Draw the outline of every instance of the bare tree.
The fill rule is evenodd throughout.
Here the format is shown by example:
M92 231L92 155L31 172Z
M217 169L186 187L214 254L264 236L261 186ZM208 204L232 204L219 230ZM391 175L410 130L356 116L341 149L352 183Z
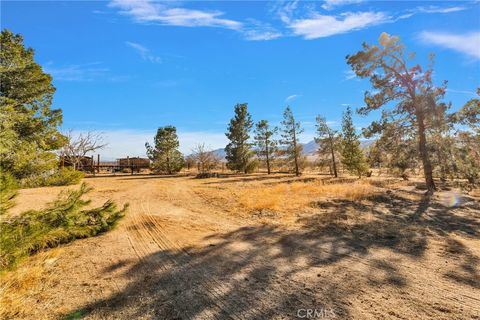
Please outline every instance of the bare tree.
M192 150L192 157L198 165L199 171L200 173L204 173L208 172L217 166L220 161L220 157L217 155L208 147L204 143L200 143L195 145L195 146Z
M60 151L61 155L66 159L72 163L74 169L80 169L82 165L82 160L88 153L93 152L102 149L108 145L104 142L102 133L94 131L89 131L85 133L80 133L76 135L71 129L65 135L67 138L67 142Z

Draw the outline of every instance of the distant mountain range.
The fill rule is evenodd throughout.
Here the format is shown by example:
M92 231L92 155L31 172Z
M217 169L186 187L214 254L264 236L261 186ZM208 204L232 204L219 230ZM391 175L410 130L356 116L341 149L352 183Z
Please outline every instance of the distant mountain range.
M303 151L305 155L310 156L314 156L317 151L319 147L317 143L313 140L309 142L304 144L303 145ZM217 156L223 159L224 159L226 155L225 152L224 148L214 149L213 151ZM360 145L363 149L367 148L373 144L375 140L361 140L361 144Z

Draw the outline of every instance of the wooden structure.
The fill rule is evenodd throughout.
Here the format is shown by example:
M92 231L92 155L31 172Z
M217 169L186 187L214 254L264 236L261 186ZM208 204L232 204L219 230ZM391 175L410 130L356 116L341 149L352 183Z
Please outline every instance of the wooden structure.
M84 156L80 158L80 160L75 169L80 171L93 172L94 162L93 157ZM63 167L74 167L74 165L75 161L69 157L65 156L61 155L63 156L60 156L60 166Z
M126 158L121 158L117 160L120 166L131 167L143 169L141 168L149 168L150 166L150 161L148 158L132 157L133 158L128 157Z
M88 172L93 174L98 173L101 171L108 171L112 173L120 172L124 172L126 171L132 174L135 172L140 173L141 170L150 168L150 161L148 158L132 157L120 158L115 161L103 162L100 161L100 155L97 155L97 161L94 161L94 156L88 157L82 157L80 164L76 169L81 171ZM62 156L60 158L60 166L73 167L73 161L68 160L68 157Z

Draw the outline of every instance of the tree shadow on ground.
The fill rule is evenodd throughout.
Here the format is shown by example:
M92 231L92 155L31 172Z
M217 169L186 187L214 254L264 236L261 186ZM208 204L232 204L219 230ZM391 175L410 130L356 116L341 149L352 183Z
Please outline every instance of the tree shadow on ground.
M292 174L277 173L279 174L267 174L243 175L235 174L222 175L216 179L218 180L212 181L207 181L203 183L206 185L214 184L215 185L246 182L245 183L257 181L276 180L284 179L289 177L293 177L295 176Z
M81 307L82 315L101 318L208 319L280 319L295 318L300 309L310 308L331 310L337 319L352 318L351 301L373 286L377 292L389 287L406 288L413 279L401 271L393 260L365 259L370 250L380 248L387 249L399 255L417 259L421 258L426 249L429 235L436 235L448 238L450 233L460 233L469 237L478 237L480 226L477 218L455 214L450 208L434 203L412 224L411 216L415 215L422 203L392 195L376 201L376 205L340 200L318 203L319 212L308 217L299 218L303 228L294 230L268 225L243 227L230 232L213 234L204 239L211 244L200 248L176 248L163 235L157 224L147 223L132 226L131 230L144 229L144 234L151 236L143 244L146 255L137 262L129 262L124 277L130 280L124 289L107 298ZM478 258L457 243L457 254L464 258L463 270L454 270L444 277L474 287L478 286ZM158 250L148 251L148 245L154 242L158 244ZM107 274L119 266L114 265L103 271ZM351 220L352 212L361 217L357 220ZM363 219L362 215L368 215L369 219Z
M134 175L126 176L118 180L136 180L155 179L162 179L181 178L194 177L193 175L187 174L175 174L169 175L151 174L147 174L143 175Z
M124 276L131 280L126 288L110 297L81 308L82 315L103 318L138 318L142 317L158 319L253 319L294 318L299 309L311 308L332 310L336 316L343 319L351 316L348 307L348 297L359 289L350 287L347 282L317 273L318 267L324 265L333 265L353 251L342 240L326 237L318 240L315 234L301 231L295 232L287 232L271 226L258 226L246 227L224 234L215 234L207 239L213 243L200 249L186 248L182 250L166 249L155 252L130 265ZM402 274L397 272L396 267L388 262L377 262L381 266L369 271L369 276L364 285L405 287L407 281ZM114 266L103 271L107 274L118 267Z

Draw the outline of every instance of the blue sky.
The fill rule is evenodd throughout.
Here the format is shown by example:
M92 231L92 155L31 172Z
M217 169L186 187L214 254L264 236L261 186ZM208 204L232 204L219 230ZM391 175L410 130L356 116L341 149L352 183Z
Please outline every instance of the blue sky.
M236 103L248 102L254 120L267 119L276 125L280 122L284 107L289 104L305 128L301 141L307 142L313 138L315 115L322 114L335 126L339 125L342 112L347 104L355 108L363 106L363 92L370 87L368 81L355 78L345 62L345 56L359 51L362 42L376 43L381 32L399 35L409 51L416 51L418 62L425 64L429 52L436 53L434 80L439 84L443 80L448 80L447 101L452 101L455 110L471 99L480 83L480 1L444 1L378 1L344 0L276 2L252 1L210 1L204 2L129 0L109 1L1 1L1 27L23 34L26 44L36 50L36 59L53 78L57 89L53 106L62 108L64 113L63 130L101 130L110 145L102 154L107 158L129 155L144 155L144 141L152 139L157 127L171 124L178 128L182 152L188 153L195 143L203 142L215 149L226 144L224 133ZM374 118L375 114L368 117L354 116L357 127L366 126Z

